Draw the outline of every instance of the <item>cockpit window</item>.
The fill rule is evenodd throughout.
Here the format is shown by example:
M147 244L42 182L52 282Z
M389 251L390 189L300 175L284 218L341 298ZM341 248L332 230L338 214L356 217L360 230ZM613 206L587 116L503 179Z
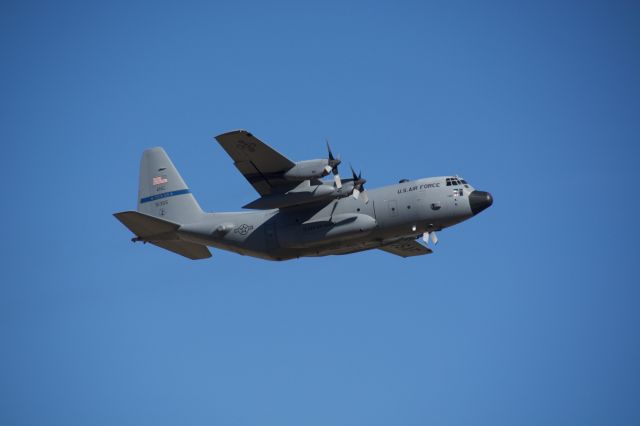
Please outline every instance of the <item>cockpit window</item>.
M446 178L446 186L452 186L463 185L467 188L469 188L467 181L462 178L455 176L457 177L452 177Z
M461 184L461 180L458 180L460 179L453 177L455 178L446 178L446 186L452 186L459 185Z

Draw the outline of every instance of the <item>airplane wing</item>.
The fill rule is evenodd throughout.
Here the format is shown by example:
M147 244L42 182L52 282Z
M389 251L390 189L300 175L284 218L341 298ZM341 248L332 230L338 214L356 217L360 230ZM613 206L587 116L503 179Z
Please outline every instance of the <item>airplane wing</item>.
M293 167L296 164L245 130L236 130L216 136L217 140L225 151L230 155L238 169L261 196L285 192L295 187L300 182L291 182L282 178L282 173Z
M408 257L423 255L433 253L433 251L427 247L419 243L413 239L403 239L395 242L378 248L379 249L395 255L397 255L405 258Z

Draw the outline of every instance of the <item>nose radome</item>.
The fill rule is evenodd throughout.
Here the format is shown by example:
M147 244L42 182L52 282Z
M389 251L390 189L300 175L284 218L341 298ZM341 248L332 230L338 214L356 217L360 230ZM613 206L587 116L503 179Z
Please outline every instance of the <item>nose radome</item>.
M489 192L475 190L469 194L469 201L472 212L474 216L492 205L493 199Z

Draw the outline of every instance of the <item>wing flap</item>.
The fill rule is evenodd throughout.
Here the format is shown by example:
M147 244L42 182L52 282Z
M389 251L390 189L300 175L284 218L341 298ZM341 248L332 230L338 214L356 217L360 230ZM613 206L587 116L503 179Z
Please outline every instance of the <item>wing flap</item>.
M273 186L269 179L264 175L260 171L251 161L243 161L234 163L234 164L239 171L256 190L261 195L271 194Z

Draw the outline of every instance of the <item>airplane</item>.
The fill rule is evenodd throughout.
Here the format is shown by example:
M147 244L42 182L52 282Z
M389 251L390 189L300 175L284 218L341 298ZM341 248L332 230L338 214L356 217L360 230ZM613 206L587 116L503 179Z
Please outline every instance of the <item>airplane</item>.
M346 254L377 249L402 257L409 257L433 253L432 247L438 242L437 232L471 218L493 204L491 193L476 190L460 176L431 177L414 180L403 179L395 184L365 191L366 180L351 168L351 178L342 179L337 168L342 161L334 156L327 141L328 158L293 162L245 130L237 130L218 135L215 139L233 160L236 167L259 194L258 198L242 207L252 211L228 212L204 212L163 148L157 147L144 150L141 161L137 210L114 213L115 217L135 234L133 242L149 243L194 260L212 257L208 246L258 258L279 261L299 258ZM331 174L334 179L322 180Z

